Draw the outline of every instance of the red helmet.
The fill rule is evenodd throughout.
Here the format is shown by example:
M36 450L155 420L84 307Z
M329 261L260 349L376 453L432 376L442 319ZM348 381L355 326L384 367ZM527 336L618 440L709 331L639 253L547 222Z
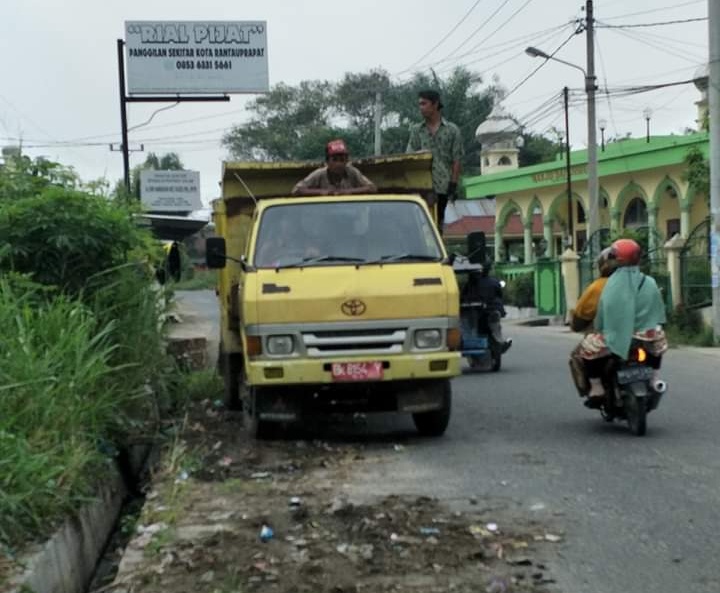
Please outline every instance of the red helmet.
M642 250L639 244L634 240L625 238L616 240L611 246L611 257L616 260L617 264L621 266L631 266L638 265L640 262Z

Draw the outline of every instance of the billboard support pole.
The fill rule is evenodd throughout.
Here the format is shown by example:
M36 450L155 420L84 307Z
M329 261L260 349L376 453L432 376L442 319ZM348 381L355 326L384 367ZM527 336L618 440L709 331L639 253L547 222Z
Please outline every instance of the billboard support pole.
M130 182L129 150L127 116L127 103L142 102L152 103L161 102L171 102L175 103L186 102L226 102L230 101L229 95L193 96L182 96L178 95L166 96L127 96L126 91L125 70L124 49L125 43L123 39L118 39L117 44L119 87L120 99L121 131L122 143L121 148L123 156L123 181L128 197L131 191Z
M129 149L128 141L127 116L125 75L124 52L124 41L118 38L117 43L118 69L119 82L120 104L121 128L121 148L123 160L123 179L126 192L129 199L130 193Z

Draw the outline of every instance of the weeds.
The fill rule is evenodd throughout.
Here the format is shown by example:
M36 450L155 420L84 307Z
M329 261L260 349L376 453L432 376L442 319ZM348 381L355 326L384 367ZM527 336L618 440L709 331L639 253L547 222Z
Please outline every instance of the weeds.
M191 275L190 275L171 285L174 290L193 290L214 289L217 285L217 270L193 270Z
M715 346L715 342L712 328L705 324L701 313L696 309L689 309L681 307L677 307L668 317L668 322L665 328L668 340L671 345L685 345L705 347Z

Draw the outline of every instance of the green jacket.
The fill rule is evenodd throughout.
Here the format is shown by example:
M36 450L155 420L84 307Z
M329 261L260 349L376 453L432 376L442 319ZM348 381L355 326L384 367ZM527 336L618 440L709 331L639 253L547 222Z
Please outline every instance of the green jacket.
M610 351L625 360L628 356L630 347L634 333L656 328L666 322L665 308L660 291L654 279L642 273L636 265L617 269L610 277L602 292L596 319L596 328L603 336Z

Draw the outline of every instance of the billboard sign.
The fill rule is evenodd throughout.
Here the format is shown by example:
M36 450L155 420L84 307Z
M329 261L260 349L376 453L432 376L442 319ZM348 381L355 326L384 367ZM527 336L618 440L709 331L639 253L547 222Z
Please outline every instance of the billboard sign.
M202 206L200 194L199 172L195 171L175 170L142 170L140 178L141 184L141 200L144 207L151 212L181 212L199 210Z
M125 26L127 85L129 94L252 93L267 92L269 88L266 23L262 21L126 21Z

